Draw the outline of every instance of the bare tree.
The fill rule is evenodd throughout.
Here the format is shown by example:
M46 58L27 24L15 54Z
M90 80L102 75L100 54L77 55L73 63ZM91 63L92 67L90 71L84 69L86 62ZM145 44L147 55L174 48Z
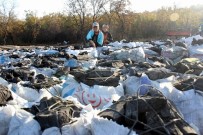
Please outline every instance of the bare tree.
M120 26L121 24L120 28L121 38L124 38L125 32L125 19L126 13L130 12L125 8L130 4L130 1L128 0L115 0L113 1L112 2L112 10L111 8L112 12L113 12L117 15Z
M105 11L105 4L106 6L109 1L110 0L92 0L90 1L91 5L93 14L92 18L93 22L98 20L98 19Z
M11 30L12 24L15 17L14 11L15 7L15 5L14 1L6 0L1 0L0 16L1 17L0 22L1 20L0 24L1 28L1 32L3 36L3 44L6 45L7 41L7 39L8 33L12 33L10 32Z
M34 43L35 45L37 38L37 37L39 33L40 28L40 24L37 17L36 12L30 11L29 10L24 12L26 12L25 26L27 34L27 36L29 40L30 43Z
M104 11L104 15L106 15L108 19L108 23L110 26L113 18L113 15L115 14L112 14L114 1L109 1L107 5L104 7L103 8L105 12Z
M78 28L78 30L79 32L82 37L83 44L85 44L85 35L84 35L85 21L88 13L88 9L87 6L89 1L87 0L68 0L67 5L68 8L66 8L66 11L73 17L76 24Z

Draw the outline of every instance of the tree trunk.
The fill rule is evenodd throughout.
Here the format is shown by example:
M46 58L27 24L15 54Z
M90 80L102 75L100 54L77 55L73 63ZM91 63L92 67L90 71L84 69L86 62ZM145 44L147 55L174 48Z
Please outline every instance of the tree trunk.
M4 42L3 46L4 45L6 45L7 41L7 31L6 29L3 40Z
M86 43L85 37L84 28L83 29L84 25L81 29L81 33L80 31L81 35L81 39L83 44L84 47Z

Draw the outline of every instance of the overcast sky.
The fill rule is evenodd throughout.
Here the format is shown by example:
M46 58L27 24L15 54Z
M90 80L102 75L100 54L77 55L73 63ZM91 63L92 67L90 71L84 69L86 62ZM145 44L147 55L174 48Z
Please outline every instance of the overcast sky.
M50 13L57 12L62 12L64 8L64 3L68 0L14 0L16 4L16 8L17 14L19 18L25 18L25 12L23 11L27 10L36 11L38 16L42 16ZM130 0L131 2L131 9L134 11L139 12L148 11L152 11L160 8L164 6L165 7L173 6L174 4L178 6L176 7L188 7L192 5L203 5L203 0Z

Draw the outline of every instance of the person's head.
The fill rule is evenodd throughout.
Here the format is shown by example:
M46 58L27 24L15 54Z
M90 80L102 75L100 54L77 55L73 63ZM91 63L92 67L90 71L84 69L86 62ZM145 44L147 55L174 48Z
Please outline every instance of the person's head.
M109 30L109 26L107 24L103 24L102 29L102 31L107 32Z
M95 31L93 32L98 32L99 30L99 23L95 22L94 22L92 26L92 29Z

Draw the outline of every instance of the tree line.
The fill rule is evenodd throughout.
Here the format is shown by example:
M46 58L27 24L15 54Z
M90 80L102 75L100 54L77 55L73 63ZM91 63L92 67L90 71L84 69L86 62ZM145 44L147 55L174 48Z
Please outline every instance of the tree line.
M203 22L203 6L195 6L188 8L177 8L176 6L170 7L164 7L155 11L151 12L147 12L137 13L129 9L130 2L126 0L68 0L65 4L65 8L63 13L53 13L46 15L42 17L38 17L35 12L31 11L25 11L26 15L24 20L21 20L16 17L15 8L15 4L9 3L11 6L7 6L9 1L3 0L0 5L0 44L4 45L9 44L16 44L20 45L29 44L53 44L62 43L63 41L67 41L70 43L85 43L85 37L87 33L91 28L92 22L97 21L101 24L107 24L110 26L110 30L115 40L120 40L124 39L129 40L148 39L161 38L166 38L166 31L177 31L181 30L185 31L189 31L194 34L198 32L198 28Z

